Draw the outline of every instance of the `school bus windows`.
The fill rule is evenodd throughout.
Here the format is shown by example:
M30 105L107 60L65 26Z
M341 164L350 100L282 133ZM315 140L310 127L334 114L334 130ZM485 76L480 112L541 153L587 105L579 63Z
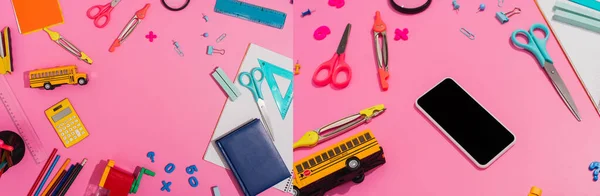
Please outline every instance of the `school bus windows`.
M316 164L315 160L314 159L310 159L309 162L311 168L315 166Z
M334 157L335 156L333 150L330 150L327 152L330 157Z
M343 144L340 146L342 151L346 151L347 149L346 145L344 144Z
M309 168L308 162L304 162L303 164L302 162L302 166L305 168Z
M371 139L371 135L368 133L367 133L364 135L367 140Z
M357 139L359 139L360 143L364 143L365 141L365 140L364 136L361 136Z
M329 159L328 155L326 154L328 153L322 153L321 155L323 159L323 161L325 161Z
M348 141L350 142L347 142L346 144L348 148L352 148L353 146L352 142Z
M355 146L358 146L359 144L358 139L354 138L352 141Z
M315 158L318 165L319 163L323 162L323 158L322 160L321 156L318 156Z
M334 152L335 150L335 154L340 154L341 152L339 147L335 147Z
M300 165L296 165L296 169L298 172L302 172L303 170L302 166Z

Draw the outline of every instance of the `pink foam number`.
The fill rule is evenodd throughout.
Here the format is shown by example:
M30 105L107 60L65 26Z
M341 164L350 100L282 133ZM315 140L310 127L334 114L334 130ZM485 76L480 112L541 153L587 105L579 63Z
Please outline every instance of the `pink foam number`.
M314 38L317 40L323 40L327 35L331 33L330 29L326 26L321 26L315 30L314 34Z
M409 32L407 28L405 28L401 30L397 28L395 31L395 35L394 40L396 40L396 41L401 39L403 40L407 40L408 38L408 32Z
M343 7L345 5L345 1L343 0L329 0L328 3L331 6L335 6L333 7L339 8Z

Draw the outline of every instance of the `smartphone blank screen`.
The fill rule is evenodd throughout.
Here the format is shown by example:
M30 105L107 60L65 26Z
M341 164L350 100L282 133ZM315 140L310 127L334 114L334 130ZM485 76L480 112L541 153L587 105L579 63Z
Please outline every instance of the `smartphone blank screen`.
M434 121L459 145L476 161L479 166L487 165L509 147L515 139L514 135L489 113L452 79L447 78L416 101L418 106Z

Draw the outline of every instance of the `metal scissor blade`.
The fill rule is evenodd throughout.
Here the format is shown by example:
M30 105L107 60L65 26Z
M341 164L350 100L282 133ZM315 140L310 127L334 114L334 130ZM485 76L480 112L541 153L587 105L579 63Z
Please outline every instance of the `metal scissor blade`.
M112 0L111 3L111 7L115 7L121 0Z
M342 39L341 39L336 52L338 53L336 54L341 54L345 52L345 49L348 41L349 35L351 28L351 24L347 24L347 25L344 32Z
M544 64L544 68L547 74L551 80L555 88L567 106L579 122L580 121L581 121L578 110L567 88L559 74L552 63L547 62Z
M259 109L259 110L263 124L267 130L270 137L272 141L274 141L274 137L271 124L270 121L270 119L268 115L266 106L263 99L258 99L256 102Z

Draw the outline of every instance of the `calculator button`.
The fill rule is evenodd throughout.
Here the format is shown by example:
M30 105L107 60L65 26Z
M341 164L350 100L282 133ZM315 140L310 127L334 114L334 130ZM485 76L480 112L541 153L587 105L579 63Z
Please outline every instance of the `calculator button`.
M81 136L81 132L78 130L76 130L76 132L77 136Z
M73 141L73 137L72 139L71 137L69 141Z

